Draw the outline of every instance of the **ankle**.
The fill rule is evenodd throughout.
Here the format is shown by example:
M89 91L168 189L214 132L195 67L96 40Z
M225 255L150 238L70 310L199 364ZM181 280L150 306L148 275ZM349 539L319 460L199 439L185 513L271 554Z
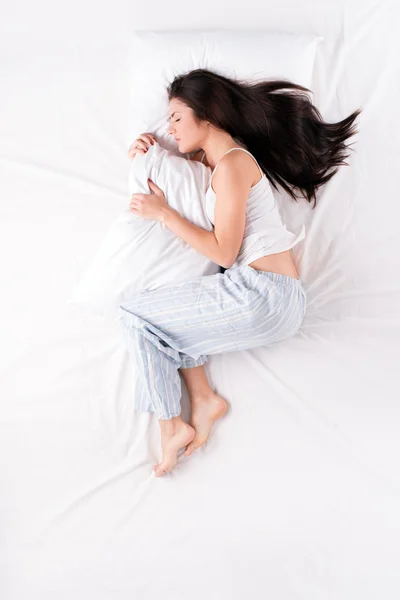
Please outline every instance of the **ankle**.
M211 402L216 395L216 394L213 390L209 389L201 392L197 392L191 395L190 398L192 404L206 404Z
M184 422L180 416L175 416L177 417L173 417L170 419L160 419L159 422L161 431L166 435L173 435L184 423Z

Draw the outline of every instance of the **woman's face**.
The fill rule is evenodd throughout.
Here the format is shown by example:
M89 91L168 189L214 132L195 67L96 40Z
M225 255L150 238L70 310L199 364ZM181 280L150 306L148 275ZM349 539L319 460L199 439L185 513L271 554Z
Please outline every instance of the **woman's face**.
M195 120L193 110L182 102L175 98L170 100L169 107L169 122L168 133L176 139L180 153L187 153L202 147L202 141L204 138L206 130L205 124L199 122Z

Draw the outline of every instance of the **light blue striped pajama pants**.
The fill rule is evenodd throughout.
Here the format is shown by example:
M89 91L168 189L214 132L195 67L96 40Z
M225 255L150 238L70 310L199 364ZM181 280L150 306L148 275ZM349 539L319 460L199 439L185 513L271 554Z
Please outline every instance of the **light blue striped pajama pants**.
M272 344L293 336L301 326L306 310L306 294L300 280L286 275L256 270L247 265L241 265L210 276L203 276L192 280L166 285L154 290L145 290L119 306L119 320L129 353L133 356L138 371L134 390L136 410L155 413L159 419L168 420L181 414L181 381L178 369L203 365L207 360L207 355L243 350Z

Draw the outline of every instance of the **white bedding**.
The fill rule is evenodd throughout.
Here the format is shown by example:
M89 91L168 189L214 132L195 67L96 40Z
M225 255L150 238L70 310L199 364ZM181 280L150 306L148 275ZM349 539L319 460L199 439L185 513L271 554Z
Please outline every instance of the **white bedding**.
M26 4L20 12L10 9L2 22L1 69L4 92L0 96L1 299L0 540L1 597L7 600L87 600L156 600L239 600L258 597L279 600L396 600L400 595L399 345L400 339L400 286L398 172L400 154L398 9L392 1L363 0L329 2L270 0L245 12L242 4L227 7L206 1L198 11L190 4L136 4L119 0L108 7L81 1L66 6ZM151 472L159 450L158 425L151 416L134 414L131 393L131 366L118 330L111 321L66 303L113 221L127 207L129 159L127 155L129 36L132 27L147 29L251 28L308 32L322 36L313 77L314 100L327 122L343 118L359 107L363 109L349 162L321 192L315 212L308 204L281 200L289 230L305 222L308 237L294 252L308 295L308 313L299 335L279 346L211 357L206 366L212 384L230 401L231 409L206 447L182 462L170 477L156 479Z
M114 221L71 297L71 301L112 319L118 316L119 306L144 289L156 289L163 285L192 279L213 274L221 271L220 266L199 252L173 233L160 222L141 218L131 211L128 206ZM202 163L179 156L156 141L144 155L138 154L131 162L129 173L129 199L133 193L151 194L147 181L149 177L163 191L169 206L192 223L209 231L214 227L206 212L205 195L211 179L211 170Z

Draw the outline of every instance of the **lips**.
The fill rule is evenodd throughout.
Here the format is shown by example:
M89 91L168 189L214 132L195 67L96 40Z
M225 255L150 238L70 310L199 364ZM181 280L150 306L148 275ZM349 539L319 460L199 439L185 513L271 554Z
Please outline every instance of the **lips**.
M175 139L176 141L180 141L180 139L176 138Z

